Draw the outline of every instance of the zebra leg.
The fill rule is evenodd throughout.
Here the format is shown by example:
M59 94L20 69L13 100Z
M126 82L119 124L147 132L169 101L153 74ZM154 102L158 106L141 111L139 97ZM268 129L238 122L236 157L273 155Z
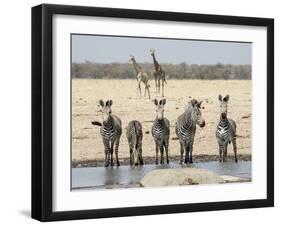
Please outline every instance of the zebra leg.
M185 144L185 159L184 163L186 164L189 163L189 144Z
M120 166L118 155L118 151L120 138L119 136L116 140L115 146L115 150L116 162L117 166Z
M168 142L168 138L167 141L164 143L165 147L166 159L166 163L169 164L169 160L168 149L169 143Z
M109 141L105 139L103 139L103 142L105 150L105 161L104 166L107 167L109 166L109 158L110 148Z
M236 139L235 137L232 141L234 153L235 159L236 164L238 162L237 157L237 150Z
M113 153L114 145L114 141L111 142L110 153L110 165L113 166L114 166L113 159Z
M130 165L133 165L132 157L132 153L133 149L132 151L131 146L129 150L130 156Z
M219 162L222 162L222 146L218 141L219 151Z
M158 162L158 158L159 146L157 141L155 141L156 149L156 162L155 162L157 166Z
M193 162L192 155L193 147L193 143L194 142L190 143L189 148L189 163L192 164Z
M139 151L140 150L139 160L140 162L140 165L143 165L142 150L142 147L140 147Z
M223 145L223 151L222 149L223 153L223 162L227 162L227 143Z
M163 142L161 142L160 147L160 153L161 155L160 164L164 164L164 146Z
M180 159L180 164L184 163L183 162L183 158L184 148L182 143L180 141L180 156L181 154Z

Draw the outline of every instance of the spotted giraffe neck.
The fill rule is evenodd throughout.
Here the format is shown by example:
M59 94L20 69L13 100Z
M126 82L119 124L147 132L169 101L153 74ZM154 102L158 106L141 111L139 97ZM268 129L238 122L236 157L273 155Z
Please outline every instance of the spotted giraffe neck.
M132 59L133 64L134 68L137 73L142 72L142 68L138 65L135 59Z
M152 54L153 60L153 62L156 70L158 70L159 66L158 61L157 61L154 53Z

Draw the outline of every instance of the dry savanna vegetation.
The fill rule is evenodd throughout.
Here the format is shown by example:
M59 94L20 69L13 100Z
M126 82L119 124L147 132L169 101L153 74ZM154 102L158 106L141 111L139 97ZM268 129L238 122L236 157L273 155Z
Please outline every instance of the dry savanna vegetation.
M128 164L129 150L126 135L126 128L130 120L138 120L142 123L144 135L143 140L143 153L145 164L154 161L155 151L155 146L153 138L151 134L151 128L156 115L154 105L152 99L157 98L155 91L154 81L150 81L151 87L151 99L137 96L137 83L135 79L125 80L87 79L72 79L72 158L73 166L89 166L102 165L104 158L104 149L101 137L99 131L100 128L91 124L91 121L96 120L101 121L101 113L98 112L98 99L113 100L112 112L121 118L123 130L120 143L119 152L120 164ZM171 129L169 155L172 160L176 160L180 153L179 144L175 132L175 123L179 115L183 113L185 105L193 98L203 100L202 107L202 114L206 122L206 126L202 128L197 127L193 153L195 161L205 160L206 161L214 159L218 154L218 147L215 135L216 126L219 120L219 107L218 94L229 94L230 98L228 112L228 117L234 119L237 124L237 138L238 154L240 159L246 159L251 157L251 80L167 80L168 84L165 87L165 96L167 103L165 106L165 115L170 121ZM233 155L232 144L228 150L229 155ZM141 90L144 91L143 85Z

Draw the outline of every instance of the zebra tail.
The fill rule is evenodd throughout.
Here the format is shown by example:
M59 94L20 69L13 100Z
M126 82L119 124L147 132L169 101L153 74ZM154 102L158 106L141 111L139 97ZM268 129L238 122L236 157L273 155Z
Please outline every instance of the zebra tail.
M137 150L139 139L138 141L139 138L137 132L136 124L133 120L134 131L135 129L135 135L136 137L135 138L136 142L135 147Z
M101 126L103 125L99 122L97 121L92 121L92 123L91 121L92 125Z

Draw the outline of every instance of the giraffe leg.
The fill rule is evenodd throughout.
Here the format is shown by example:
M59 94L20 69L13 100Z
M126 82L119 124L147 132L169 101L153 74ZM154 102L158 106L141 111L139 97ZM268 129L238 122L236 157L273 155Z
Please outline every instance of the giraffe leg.
M141 96L141 85L139 80L138 84L138 88L140 96Z
M145 85L148 95L148 96L150 100L150 95L149 86L147 82Z
M156 72L153 73L155 82L155 88L157 94L157 77Z
M164 97L164 79L162 77L162 97Z
M160 96L160 79L158 79L158 91L157 95Z

